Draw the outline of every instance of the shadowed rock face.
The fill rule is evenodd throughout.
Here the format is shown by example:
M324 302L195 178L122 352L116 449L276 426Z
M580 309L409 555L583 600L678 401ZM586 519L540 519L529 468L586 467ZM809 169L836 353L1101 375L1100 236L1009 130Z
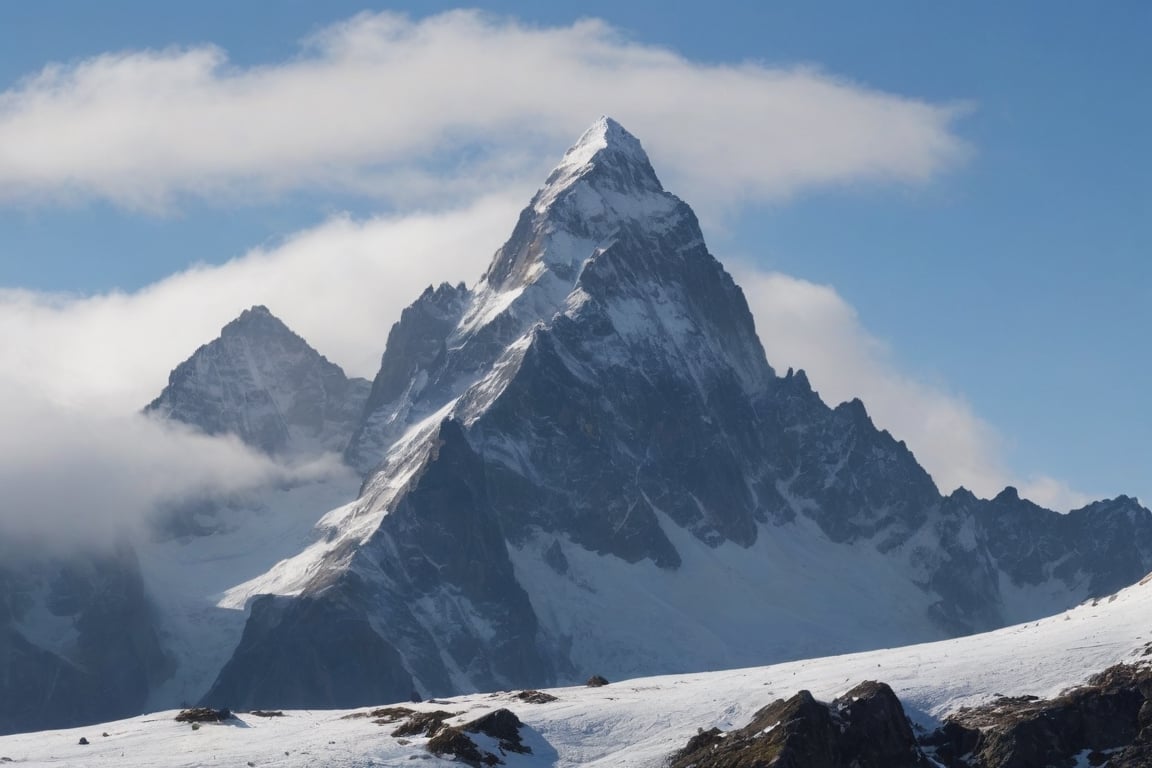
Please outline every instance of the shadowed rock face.
M445 283L434 289L430 286L412 305L403 310L400 319L390 331L379 371L373 382L364 408L365 418L360 420L345 453L346 462L366 475L373 470L385 451L389 440L397 437L406 421L405 405L429 385L427 372L444 368L448 355L447 338L460 319L470 293L463 284L452 286Z
M414 691L439 696L454 689L445 664L468 671L477 688L491 690L523 686L522 680L553 679L556 671L538 644L536 619L523 588L516 581L500 529L489 513L482 465L456 423L448 420L438 428L434 457L412 481L409 490L368 542L350 554L351 567L334 575L314 597L256 599L240 645L203 702L237 708L278 707L354 706L407 699ZM435 636L422 618L436 611ZM485 622L483 634L474 631L477 620ZM454 585L450 593L442 589L445 582Z
M306 599L288 600L263 595L251 604L251 615L239 645L214 686L203 699L204 705L246 710L271 707L294 708L358 706L408 699L414 684L394 648L372 629L362 615L329 602Z
M7 552L0 567L0 689L0 733L65 727L117 719L141 712L152 689L171 674L175 662L164 649L156 625L155 613L145 593L134 551L124 544L112 551L80 554L67 558L34 555L27 549L19 553Z
M362 413L370 385L363 379L348 379L340 368L319 354L264 307L259 305L247 310L222 329L220 337L202 347L173 371L164 392L145 408L145 412L193 426L208 434L233 434L259 450L275 455L310 454L343 450Z

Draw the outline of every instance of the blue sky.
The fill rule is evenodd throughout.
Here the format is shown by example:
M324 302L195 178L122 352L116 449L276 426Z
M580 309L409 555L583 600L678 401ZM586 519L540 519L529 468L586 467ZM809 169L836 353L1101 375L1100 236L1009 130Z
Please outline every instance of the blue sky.
M851 169L777 189L750 184L743 195L684 164L665 173L658 149L724 143L728 138L646 133L618 114L648 146L668 186L702 211L711 248L722 260L832 288L844 308L855 311L853 337L878 346L873 364L955 402L994 434L985 439L1008 480L1050 478L1091 497L1127 492L1152 500L1152 411L1145 394L1152 377L1145 334L1152 325L1152 191L1152 155L1144 144L1151 133L1152 7L1143 2L931 5L912 1L868 3L487 3L484 8L537 30L567 29L580 17L602 18L624 40L672 52L701 67L749 62L770 70L806 65L847 87L953 111L941 128L960 151L926 149L921 171ZM246 187L232 176L214 179L209 192L193 183L156 203L149 190L94 192L21 181L29 190L0 196L0 287L72 294L135 293L196 263L224 264L259 246L271 251L346 211L357 222L377 214L435 210L436 196L407 196L402 173L385 178L387 192L361 178ZM419 21L455 6L445 3L298 2L92 3L50 1L0 11L0 91L19 92L21 81L50 65L72 66L112 52L199 48L208 44L227 53L224 74L279 67L304 57L299 41L363 11L398 10ZM504 162L508 147L490 153L500 161L487 183L529 193L542 157L555 159L588 122L555 120L556 127L525 138L532 157ZM460 146L489 147L490 134L455 133ZM740 145L749 155L771 152L749 131ZM464 207L485 193L478 188L443 204ZM565 99L564 85L538 93L542 103ZM911 412L881 423L895 427L918 418ZM857 370L832 368L824 376L851 378ZM0 99L0 123L16 106ZM399 112L404 98L387 92ZM344 363L309 332L303 334Z

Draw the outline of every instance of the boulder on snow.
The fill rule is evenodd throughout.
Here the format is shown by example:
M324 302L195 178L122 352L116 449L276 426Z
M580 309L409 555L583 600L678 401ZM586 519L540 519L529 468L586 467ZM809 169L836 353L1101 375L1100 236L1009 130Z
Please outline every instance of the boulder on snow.
M177 714L174 719L178 722L198 723L211 722L221 722L232 718L234 716L228 708L217 709L206 707L193 707L195 708L186 709Z

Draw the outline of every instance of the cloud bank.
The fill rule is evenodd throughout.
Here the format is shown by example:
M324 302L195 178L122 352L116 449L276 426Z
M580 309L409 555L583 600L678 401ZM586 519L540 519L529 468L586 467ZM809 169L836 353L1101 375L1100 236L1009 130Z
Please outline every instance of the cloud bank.
M21 293L0 294L0 325L15 332L5 338L5 354L0 357L0 385L8 385L7 409L0 409L0 433L33 436L33 444L46 440L52 448L39 450L38 465L26 463L27 442L19 438L0 442L0 465L19 475L36 475L34 466L60 466L52 452L64 453L66 465L83 453L116 458L85 469L89 488L111 482L114 499L120 474L160 474L154 456L178 456L184 447L155 448L155 441L171 435L144 435L118 421L158 395L171 369L248 305L263 303L317 348L354 375L374 376L390 325L427 284L477 278L515 220L517 205L495 197L455 211L360 221L338 218L294 236L275 249L255 250L222 266L194 268L135 293L72 298ZM998 434L960 398L901 371L882 342L870 335L853 310L833 289L788 276L734 265L753 311L769 359L776 368L804 367L815 387L830 405L856 396L863 399L877 424L905 440L945 493L962 484L981 495L991 496L1010 483L1039 503L1065 510L1087 500L1052 478L1015 478L1001 460ZM81 433L99 432L104 443L75 443L78 430L68 426L75 414L83 414ZM259 477L269 468L241 455L234 460L245 476ZM223 474L214 483L239 482ZM210 464L220 471L233 460Z
M478 277L515 217L516 205L494 197L452 212L358 221L340 217L291 237L273 250L255 250L224 265L195 267L137 292L78 297L0 290L0 460L0 539L22 534L53 542L103 541L123 528L133 529L159 505L194 493L227 494L279 483L330 476L341 470L328 460L301 467L284 467L230 439L212 438L139 416L138 411L161 391L171 370L249 305L264 303L313 345L356 375L374 376L391 324L428 283Z
M135 413L111 414L62 407L47 401L37 392L21 391L10 382L0 378L0 509L0 542L10 547L14 540L64 545L105 545L125 532L137 530L161 505L191 499L238 493L277 484L316 480L346 472L335 457L322 457L304 466L286 467L254 452L234 438L205 437L179 425L165 424Z
M360 15L315 34L292 59L244 69L231 64L223 50L213 47L115 52L69 64L54 64L0 92L0 200L24 202L101 199L132 208L163 209L187 194L231 204L251 197L322 188L388 198L403 203L467 199L510 179L539 178L550 155L539 150L567 144L576 128L607 112L643 138L658 165L677 189L691 190L696 205L781 198L815 186L863 181L919 182L962 158L965 147L951 129L961 107L931 104L862 87L807 67L696 63L662 47L639 44L601 21L581 21L569 26L540 27L462 10L418 20L390 13Z

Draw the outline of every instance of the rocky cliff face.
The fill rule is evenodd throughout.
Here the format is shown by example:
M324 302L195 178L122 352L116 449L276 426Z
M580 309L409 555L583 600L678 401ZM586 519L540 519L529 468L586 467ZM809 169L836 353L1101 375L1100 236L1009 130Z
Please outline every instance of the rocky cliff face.
M160 396L146 407L145 412L193 426L208 434L233 434L255 448L273 455L317 454L326 451L343 451L362 413L370 385L365 380L346 377L342 370L318 353L261 305L247 310L223 328L220 337L202 347L171 373L169 383Z
M360 500L323 518L317 543L270 574L261 585L279 596L276 611L253 611L248 632L286 653L284 662L311 682L299 696L328 704L354 704L298 646L332 647L334 613L372 629L384 644L368 677L381 681L371 695L381 701L421 694L541 685L601 672L613 676L744 665L937 638L1039 617L1138 578L1152 568L1152 514L1124 497L1062 516L1006 494L985 502L962 490L944 499L904 444L873 425L859 400L828 408L799 371L778 376L765 359L743 293L707 249L692 209L663 188L638 141L612 120L602 119L581 138L533 198L478 285L430 288L400 317L346 457L367 475ZM236 657L220 676L210 700L240 706L280 706L261 667Z
M122 544L114 550L64 556L41 553L27 546L14 551L7 547L0 568L0 733L64 727L125 717L142 711L152 690L170 674L175 664L156 628L155 613L145 591L134 552Z

